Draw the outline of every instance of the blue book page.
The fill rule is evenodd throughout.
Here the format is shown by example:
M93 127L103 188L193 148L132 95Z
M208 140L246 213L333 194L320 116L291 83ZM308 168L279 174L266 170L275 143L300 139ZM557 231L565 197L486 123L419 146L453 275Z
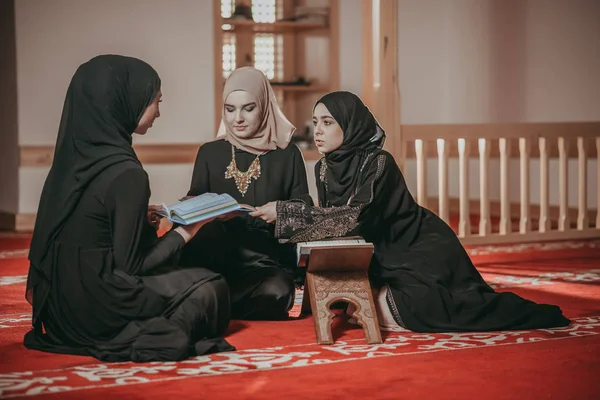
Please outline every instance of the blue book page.
M219 195L212 193L205 193L205 194L177 203L169 207L171 211L175 212L181 216L194 213L228 203L237 203L229 194L223 194Z
M165 217L172 222L184 225L188 225L197 222L209 219L236 211L244 211L249 212L254 211L254 208L244 205L240 205L232 196L225 194L206 193L183 201L180 201L169 206L163 205L163 210L157 213Z
M215 211L204 213L190 217L191 218L182 219L177 216L173 216L173 221L178 223L187 225L222 215L242 209L239 205L232 205Z

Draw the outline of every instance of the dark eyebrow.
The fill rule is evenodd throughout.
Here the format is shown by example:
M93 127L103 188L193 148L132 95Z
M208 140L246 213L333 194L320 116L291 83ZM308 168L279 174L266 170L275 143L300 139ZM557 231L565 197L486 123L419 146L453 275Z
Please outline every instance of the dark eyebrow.
M323 115L318 118L314 116L313 115L313 119L319 119L323 120L326 119L330 119L335 120L332 116L328 115Z
M245 104L242 106L242 108L253 105L254 106L256 106L256 102L253 102ZM234 107L236 106L226 103L225 102L224 106L229 107Z

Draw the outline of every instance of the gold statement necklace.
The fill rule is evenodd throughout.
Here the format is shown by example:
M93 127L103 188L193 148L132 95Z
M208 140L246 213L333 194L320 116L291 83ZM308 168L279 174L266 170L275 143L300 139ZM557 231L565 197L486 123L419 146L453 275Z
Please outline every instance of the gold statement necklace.
M237 188L243 197L247 191L252 179L258 179L261 174L261 167L259 159L260 155L257 155L256 159L253 161L247 171L243 172L239 171L236 164L235 157L235 149L233 145L231 146L232 152L232 159L226 170L225 175L225 179L234 179Z

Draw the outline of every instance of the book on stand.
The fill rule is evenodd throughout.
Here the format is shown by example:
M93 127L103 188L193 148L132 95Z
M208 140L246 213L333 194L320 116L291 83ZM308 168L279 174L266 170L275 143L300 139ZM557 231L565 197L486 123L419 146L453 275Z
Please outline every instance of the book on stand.
M296 253L297 265L300 267L306 267L311 250L315 248L329 248L333 247L342 249L346 248L363 247L368 244L364 239L359 236L352 236L350 237L329 238L323 240L304 242L300 242L296 244Z
M168 205L162 204L162 208L156 211L156 214L160 215L166 218L171 222L183 225L189 225L198 222L234 212L250 212L255 211L254 207L247 205L238 203L233 197L228 194L205 193L197 196Z
M360 251L363 256L365 251L371 254L373 250L373 244L367 242L359 236L331 238L316 241L300 242L296 244L296 248L297 266L307 268L311 250L316 249L336 249L336 253L339 257L338 261L342 263L350 257L354 257L354 253ZM306 287L296 288L295 299L292 309L291 308L288 314L290 318L297 318L301 316L306 293ZM337 253L338 249L341 253ZM331 265L332 268L336 266Z

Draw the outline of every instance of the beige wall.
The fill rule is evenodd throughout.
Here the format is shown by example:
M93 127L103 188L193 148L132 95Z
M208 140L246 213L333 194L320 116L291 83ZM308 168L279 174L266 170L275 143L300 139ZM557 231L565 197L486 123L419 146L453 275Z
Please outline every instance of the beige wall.
M399 0L398 24L399 56L399 76L403 124L600 121L600 0ZM596 205L596 163L590 161L588 179L588 201ZM539 202L539 164L534 160L531 173L531 200ZM519 199L519 164L514 160L511 164L511 199ZM576 205L577 164L570 162L570 204ZM450 195L458 196L458 167L455 161L450 162ZM437 193L437 164L430 159L428 191L430 195ZM478 164L471 162L471 197L478 198ZM408 161L405 170L410 189L416 189L416 164ZM557 179L551 179L551 203L558 204ZM499 182L498 162L491 161L492 182ZM499 199L499 185L490 185L491 198ZM554 159L550 166L551 176L557 176L558 166Z
M362 0L341 0L340 5L340 89L350 91L360 95L362 84Z
M54 144L66 89L77 66L99 53L114 53L132 55L146 60L158 70L163 82L164 101L161 106L161 117L147 136L134 138L136 143L198 143L214 137L213 39L212 0L126 0L85 1L79 0L18 0L16 5L19 125L19 141L20 145ZM356 57L356 43L360 43L360 0L344 0L340 8L341 88L356 91L360 88L362 61ZM152 191L152 202L169 202L186 192L191 178L191 165L148 165ZM29 213L36 211L40 193L49 168L21 167L18 174L19 187L18 212ZM314 163L308 163L308 172L312 179Z
M160 0L110 0L102 1L56 0L52 1L18 0L16 6L19 125L19 141L20 145L54 144L66 89L77 66L98 54L108 53L125 54L144 59L157 69L163 82L164 101L161 106L162 115L150 133L144 137L136 136L135 143L201 142L214 136L212 37L212 0L178 0L167 2ZM190 166L149 166L154 201L167 201L184 192L189 184ZM40 193L49 168L21 167L19 173L19 213L36 212Z
M169 2L161 0L107 0L101 1L55 0L51 1L19 0L16 4L18 81L19 93L19 144L54 144L66 88L76 68L93 56L104 53L126 54L144 59L156 68L163 81L164 101L162 105L163 114L149 136L136 138L138 142L152 143L163 142L200 142L214 134L213 119L212 0L177 0Z
M399 0L399 71L403 123L542 122L600 120L600 46L600 2L593 0ZM111 52L141 57L155 66L163 78L165 98L160 119L147 137L135 137L137 143L198 142L211 138L214 133L213 119L212 2L208 0L139 0L99 2L72 0L38 1L20 0L16 3L16 47L18 71L18 140L21 145L54 144L66 87L76 67L96 54ZM342 0L340 6L340 87L360 94L362 74L361 39L361 0ZM19 196L0 197L2 207L24 213L35 212L47 168L22 167L9 184ZM170 201L188 188L191 165L156 165L147 167L151 179L153 202ZM438 190L434 163L430 165L429 194ZM415 165L409 161L405 170L410 187L414 188ZM537 201L537 165L532 166L532 200ZM477 165L473 164L471 173L473 196L477 195ZM591 189L596 187L595 164L590 164L589 180ZM3 169L17 162L13 151L11 157L2 157ZM511 166L514 184L518 185L517 165ZM557 201L555 181L551 186L553 202ZM308 173L312 180L314 163L308 163ZM453 179L450 194L456 194L457 182ZM451 163L450 177L456 176L456 166ZM512 197L518 199L518 186L513 186ZM575 169L571 168L571 185L575 184ZM590 190L589 201L595 201L595 190ZM492 196L499 195L496 185L491 188ZM4 133L10 124L3 122Z
M2 61L0 63L0 212L13 213L18 212L18 170L19 166L18 149L17 112L17 96L15 50L15 35L14 4L12 0L0 1L0 52Z
M399 0L398 27L399 51L399 79L401 92L402 120L403 124L432 123L555 122L600 120L600 108L600 2L595 0Z

